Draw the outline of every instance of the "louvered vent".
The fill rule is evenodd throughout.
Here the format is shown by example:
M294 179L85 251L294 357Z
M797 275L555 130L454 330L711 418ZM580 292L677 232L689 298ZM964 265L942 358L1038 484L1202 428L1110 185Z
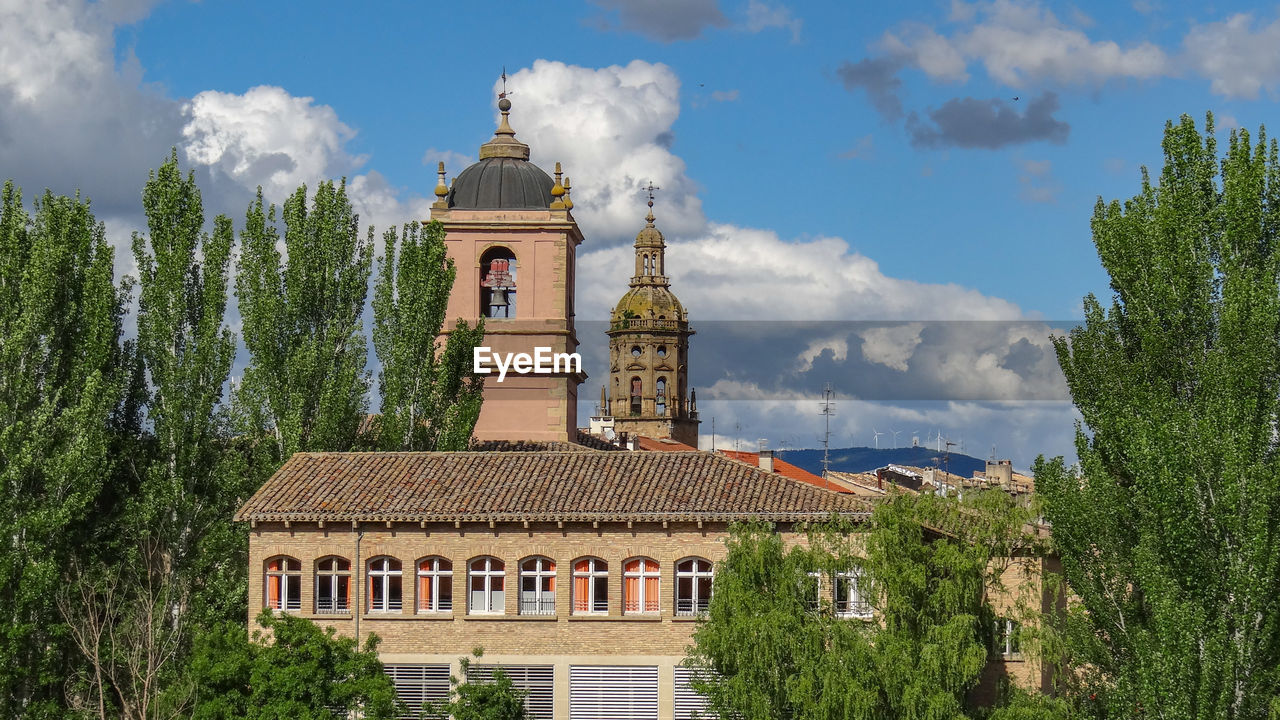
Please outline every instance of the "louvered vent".
M520 666L496 665L473 665L468 668L467 678L468 682L486 682L492 679L494 670L500 668L511 680L514 687L526 692L525 701L526 717L530 720L552 720L554 716L554 667L550 665Z
M386 674L391 677L398 697L409 707L411 713L404 718L417 718L419 713L429 703L448 701L450 686L449 680L450 672L448 664L430 665L388 664L384 666Z
M570 720L658 720L658 668L654 666L570 666Z
M706 712L707 702L705 698L694 691L690 685L696 673L693 669L677 666L674 670L674 720L707 720L717 717Z

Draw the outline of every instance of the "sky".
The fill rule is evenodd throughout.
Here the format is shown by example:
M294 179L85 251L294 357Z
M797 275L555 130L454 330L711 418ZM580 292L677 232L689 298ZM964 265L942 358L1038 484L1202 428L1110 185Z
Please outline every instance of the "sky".
M451 178L471 163L496 124L495 99L505 67L514 129L544 170L560 161L573 182L574 213L587 239L579 249L579 338L590 378L582 389L581 415L590 414L603 373L603 321L631 274L631 242L643 224L645 184L659 185L654 212L668 243L668 272L695 328L690 365L708 446L714 417L717 447L815 447L825 430L818 404L826 382L835 389L832 446L957 441L970 455L1009 457L1026 469L1038 454L1074 456L1074 414L1048 338L1078 321L1083 295L1111 296L1088 231L1094 203L1137 193L1141 166L1161 167L1161 129L1169 119L1214 113L1220 139L1234 127L1255 130L1274 113L1280 76L1280 13L1275 5L1158 2L1054 3L1016 1L887 3L761 0L567 0L555 3L313 2L0 0L0 178L13 178L31 197L42 189L87 195L117 248L118 271L130 274L129 232L141 228L141 185L173 148L200 182L208 212L241 218L255 187L278 202L299 184L344 176L362 220L381 228L426 216L439 160Z

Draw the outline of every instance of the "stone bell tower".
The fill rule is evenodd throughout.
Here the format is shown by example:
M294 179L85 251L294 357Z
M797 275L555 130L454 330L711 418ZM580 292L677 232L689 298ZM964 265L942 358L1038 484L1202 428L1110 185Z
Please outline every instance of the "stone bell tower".
M669 438L697 447L699 419L694 392L688 387L688 359L689 337L695 333L689 328L687 312L669 288L669 280L665 273L665 239L657 228L652 210L654 185L650 184L646 225L638 234L635 243L635 273L630 282L630 289L612 310L609 327L610 375L605 403L614 420L614 431L659 438Z
M556 164L555 180L529 160L529 146L517 140L509 121L511 102L503 92L499 97L500 123L492 139L480 147L479 160L455 177L451 186L445 185L445 167L441 162L431 218L444 224L447 254L456 263L457 273L447 308L445 334L458 318L473 324L484 317L486 345L495 353L534 353L537 347L550 348L551 353L577 353L578 344L574 324L575 251L584 238L571 213L570 183ZM480 440L570 441L576 439L578 385L587 378L580 370L545 373L517 372L512 368L500 383L496 373L485 376L483 405L474 435Z

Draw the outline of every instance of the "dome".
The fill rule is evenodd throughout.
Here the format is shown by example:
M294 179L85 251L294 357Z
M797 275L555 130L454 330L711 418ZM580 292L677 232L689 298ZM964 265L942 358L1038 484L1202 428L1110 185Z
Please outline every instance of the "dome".
M551 191L555 183L546 172L527 160L511 157L485 157L466 169L456 177L448 195L448 207L463 209L547 209L552 201Z
M614 324L629 319L664 319L670 321L687 322L686 312L679 300L667 287L659 285L642 285L633 288L623 296L613 310L610 318Z

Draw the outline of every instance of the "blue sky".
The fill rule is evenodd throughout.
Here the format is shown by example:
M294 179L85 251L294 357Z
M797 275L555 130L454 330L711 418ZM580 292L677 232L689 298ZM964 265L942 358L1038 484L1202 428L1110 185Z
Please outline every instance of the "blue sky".
M1087 225L1094 202L1136 193L1141 164L1159 168L1162 124L1182 114L1216 113L1220 128L1255 128L1273 113L1280 74L1280 16L1273 5L1178 3L1138 0L1118 3L960 2L895 3L702 0L469 3L383 2L371 8L350 3L175 2L55 0L0 9L0 173L33 190L86 191L120 247L139 223L141 183L171 146L200 176L209 205L237 217L258 183L277 196L301 182L347 175L364 218L382 226L418 216L435 182L434 161L444 159L455 176L492 132L496 78L505 65L514 104L512 123L542 166L561 159L574 179L576 214L587 232L579 294L584 320L598 320L625 288L630 241L644 216L640 187L649 179L664 187L655 210L668 239L674 287L697 321L845 321L898 323L880 330L859 326L787 341L793 377L754 378L752 366L701 368L706 401L736 435L811 446L819 419L811 407L823 380L866 375L865 362L909 385L941 388L928 404L910 392L867 392L851 382L838 431L851 442L870 445L872 425L935 425L984 449L996 444L1025 468L1037 452L1070 453L1072 413L1052 369L1021 361L1027 342L1045 354L1045 339L1001 323L1072 320L1085 292L1108 293ZM988 321L947 333L912 321ZM945 351L926 362L932 340Z

